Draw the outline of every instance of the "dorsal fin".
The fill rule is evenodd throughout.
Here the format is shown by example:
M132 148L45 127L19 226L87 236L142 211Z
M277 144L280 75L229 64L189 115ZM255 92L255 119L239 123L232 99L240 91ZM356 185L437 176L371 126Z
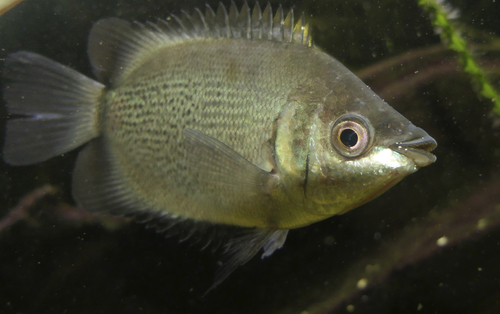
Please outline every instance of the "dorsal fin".
M180 16L171 15L165 20L158 20L156 24L148 22L144 24L136 22L131 23L115 18L101 20L94 24L89 37L88 50L91 63L95 74L101 82L108 84L116 84L140 65L159 49L183 41L196 38L243 38L253 40L265 40L295 43L311 47L312 43L309 26L303 14L295 25L293 8L285 16L283 9L280 4L274 16L272 8L269 3L263 11L257 2L252 12L245 1L240 11L233 0L228 10L221 2L216 13L208 4L204 14L198 9L193 10L192 14L182 11Z

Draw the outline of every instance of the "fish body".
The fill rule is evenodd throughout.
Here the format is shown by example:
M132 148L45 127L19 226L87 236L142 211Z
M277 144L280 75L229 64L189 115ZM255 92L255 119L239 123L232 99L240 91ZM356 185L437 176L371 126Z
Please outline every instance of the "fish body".
M339 116L349 97L345 87L357 83L357 77L336 73L349 73L334 60L323 52L300 45L269 41L255 42L244 39L198 39L159 50L140 67L107 93L103 105L105 109L100 133L105 135L109 144L116 153L125 178L135 177L129 189L140 195L147 195L149 206L176 215L210 222L250 227L288 229L306 225L325 218L323 214L314 213L314 204L309 204L311 211L304 211L307 161L311 132L319 120L312 120L334 109ZM223 190L215 195L205 193L206 188L191 188L199 185L186 169L192 161L187 158L183 129L194 129L227 145L251 163L268 172L274 171L281 194L279 199L254 200L251 194L244 198L236 193L232 195ZM200 210L207 201L218 203L215 210ZM333 211L344 210L341 206ZM283 151L276 152L276 146ZM290 139L290 130L294 133Z
M226 247L231 256L216 283L221 281L263 247L267 257L284 243L288 229L302 227L354 208L378 196L409 174L436 160L430 152L436 145L435 141L388 105L337 60L313 46L303 16L295 25L292 11L285 18L281 6L274 18L269 5L262 14L258 6L251 12L246 3L239 12L233 2L228 13L222 4L216 14L209 7L205 15L200 12L156 24L134 24L115 19L108 19L96 22L89 39L89 56L99 83L39 55L20 51L7 59L5 75L9 82L4 91L10 113L29 116L8 121L4 158L8 163L21 165L39 162L89 142L79 155L73 178L73 197L89 211L145 216L160 232L185 223L189 238L202 225L247 227L250 235L230 240Z

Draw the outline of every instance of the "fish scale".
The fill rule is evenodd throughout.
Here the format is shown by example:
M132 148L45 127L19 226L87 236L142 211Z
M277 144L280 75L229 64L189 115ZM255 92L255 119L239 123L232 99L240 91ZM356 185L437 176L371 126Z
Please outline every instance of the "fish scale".
M141 133L145 138L154 137L155 133L168 134L163 153L159 158L169 155L173 160L182 155L182 132L178 132L186 127L194 128L219 139L253 163L260 159L260 148L264 142L270 139L272 123L277 117L282 106L286 103L287 91L284 86L289 90L293 86L292 79L297 79L290 74L297 73L299 69L285 68L286 61L281 56L284 50L282 45L270 45L269 52L255 49L255 55L245 54L245 58L241 58L238 67L252 85L247 85L243 82L231 82L225 73L228 66L223 57L213 50L213 43L202 42L188 44L194 51L194 56L186 52L181 55L178 51L171 48L161 51L151 64L146 64L121 85L112 90L114 95L108 99L110 120L114 114L119 122L109 121L110 125L125 123L145 126ZM268 63L277 64L284 63L280 72L289 72L280 74L278 65L273 71L279 77L288 77L288 83L275 79L270 80L264 72L257 72L253 75L247 73L252 72L254 63L272 54L276 57ZM138 131L136 127L126 128L122 127L109 135L113 142L128 133L122 144L128 144ZM240 40L244 43L235 45L234 40L228 40L226 44L220 40L216 43L228 55L237 55L242 50L241 45L247 43L252 47L251 42ZM168 124L140 123L141 120L149 116L161 117L166 121L175 121L175 125L169 128ZM192 62L188 72L176 66L190 59L199 59L199 55L203 55L203 60ZM139 117L133 106L140 102L142 110ZM140 151L142 146L138 143L129 149ZM189 82L195 82L195 86L189 86ZM130 113L134 114L130 120ZM120 106L127 103L126 107ZM143 148L149 150L149 146Z

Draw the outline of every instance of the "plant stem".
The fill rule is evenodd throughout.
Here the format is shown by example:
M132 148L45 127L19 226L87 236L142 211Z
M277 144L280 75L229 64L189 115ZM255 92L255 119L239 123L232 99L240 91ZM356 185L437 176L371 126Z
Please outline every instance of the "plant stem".
M449 49L458 53L462 65L465 72L470 75L473 83L478 86L480 90L479 93L484 97L492 100L494 106L493 111L496 114L500 116L500 99L497 93L487 78L482 68L480 68L473 58L469 48L465 40L460 35L450 22L448 16L450 10L448 5L445 7L442 0L418 0L418 4L426 11L430 13L432 23L440 32L440 36L443 42L446 42Z

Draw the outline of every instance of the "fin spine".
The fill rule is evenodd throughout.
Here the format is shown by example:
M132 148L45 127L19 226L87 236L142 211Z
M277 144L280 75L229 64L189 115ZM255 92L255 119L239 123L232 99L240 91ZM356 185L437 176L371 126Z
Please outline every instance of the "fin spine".
M229 38L244 38L256 40L266 40L282 42L292 42L311 47L313 45L310 33L310 27L303 12L295 25L294 22L294 12L292 7L285 15L282 5L279 5L275 15L271 5L267 4L263 12L257 1L252 11L245 0L239 11L233 0L228 10L222 3L219 3L216 13L208 4L204 16L200 10L196 8L191 16L187 11L181 11L181 17L171 14L167 21L161 20L162 23L169 24L170 29L176 29L181 30L179 33L190 38L202 37ZM202 25L205 31L200 31ZM185 25L189 23L191 27Z

